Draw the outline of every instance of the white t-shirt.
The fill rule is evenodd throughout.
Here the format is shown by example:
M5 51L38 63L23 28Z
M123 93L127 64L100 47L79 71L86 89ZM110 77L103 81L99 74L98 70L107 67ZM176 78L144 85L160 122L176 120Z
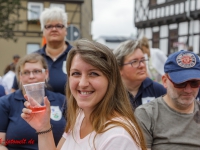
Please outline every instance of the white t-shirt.
M120 127L115 127L101 134L98 134L95 139L95 146L96 150L140 150L140 149L130 135L124 128ZM81 111L78 116L76 122L74 131L74 135L72 137L72 133L64 133L63 136L66 139L61 149L62 150L94 150L93 139L96 134L94 131L92 132L82 139L80 137L80 128L82 121L84 117L84 113Z
M3 76L2 81L2 85L4 86L6 93L7 94L8 94L12 93L11 88L12 90L13 81L14 83L15 72L10 70L11 71L9 71Z

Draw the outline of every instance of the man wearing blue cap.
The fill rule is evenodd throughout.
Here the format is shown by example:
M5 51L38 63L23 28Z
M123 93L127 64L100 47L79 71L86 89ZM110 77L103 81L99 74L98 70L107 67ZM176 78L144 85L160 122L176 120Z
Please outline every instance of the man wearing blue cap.
M143 131L145 138L146 138L147 148L153 150L200 150L200 103L195 99L198 93L200 84L200 61L197 55L192 52L188 51L181 50L170 55L167 60L164 67L165 75L162 76L162 81L164 86L167 90L167 94L156 99L144 105L142 105L135 110L135 115Z

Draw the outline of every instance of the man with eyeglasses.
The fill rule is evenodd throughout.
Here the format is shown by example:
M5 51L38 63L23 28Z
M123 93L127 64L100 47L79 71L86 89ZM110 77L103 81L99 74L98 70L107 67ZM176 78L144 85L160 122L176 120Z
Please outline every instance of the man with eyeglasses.
M167 90L167 94L156 99L147 104L143 105L139 107L135 110L135 115L144 133L145 139L146 137L147 148L153 150L200 150L200 103L196 99L197 95L199 91L200 81L200 61L198 55L194 54L193 52L181 50L170 55L166 62L164 67L165 75L162 76L162 80L164 85Z

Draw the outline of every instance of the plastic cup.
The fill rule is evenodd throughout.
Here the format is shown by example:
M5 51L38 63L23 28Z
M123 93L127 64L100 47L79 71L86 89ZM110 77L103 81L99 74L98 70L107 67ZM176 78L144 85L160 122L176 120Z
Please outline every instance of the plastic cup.
M36 113L44 111L46 108L46 107L44 104L45 89L44 86L45 88L45 83L43 82L38 82L40 83L36 83L23 85L27 96L28 96L28 100L30 103L30 108L32 111L32 113Z

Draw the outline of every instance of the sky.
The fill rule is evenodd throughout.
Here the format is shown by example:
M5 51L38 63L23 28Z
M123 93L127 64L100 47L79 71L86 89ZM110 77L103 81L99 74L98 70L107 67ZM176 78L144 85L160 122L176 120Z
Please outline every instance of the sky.
M92 32L93 38L94 40L101 36L126 36L128 37L132 35L136 35L136 30L134 26L134 0L93 0L93 15L92 28Z

